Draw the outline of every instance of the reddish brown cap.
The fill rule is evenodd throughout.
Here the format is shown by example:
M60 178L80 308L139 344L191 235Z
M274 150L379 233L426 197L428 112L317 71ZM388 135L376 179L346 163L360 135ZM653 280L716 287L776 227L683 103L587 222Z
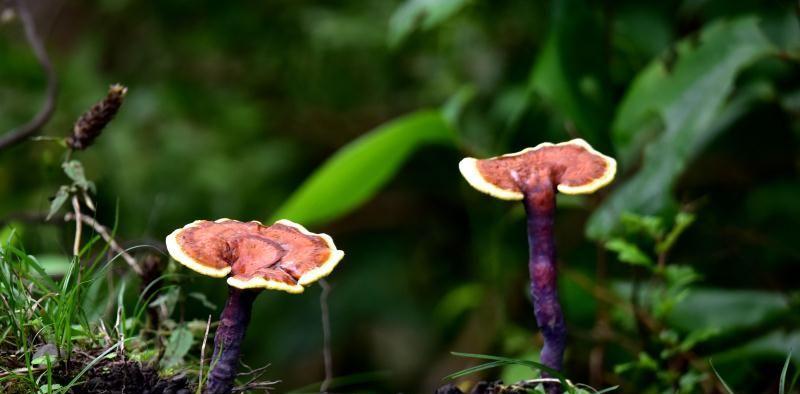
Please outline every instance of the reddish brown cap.
M595 151L587 142L580 138L557 144L545 143L514 153L482 160L467 157L459 163L459 169L470 185L482 192L504 200L520 200L524 199L523 188L525 182L531 180L537 170L548 169L557 185L558 191L567 194L584 194L591 193L611 182L616 174L616 161L612 158Z
M293 293L302 293L305 286L329 274L343 257L344 253L336 248L330 235L311 233L299 224L286 220L281 220L270 226L265 226L256 221L244 222L228 219L220 219L216 221L196 221L171 233L166 241L170 255L181 264L204 275L215 277L223 277L230 274L227 280L228 285L242 289L261 288L281 290Z

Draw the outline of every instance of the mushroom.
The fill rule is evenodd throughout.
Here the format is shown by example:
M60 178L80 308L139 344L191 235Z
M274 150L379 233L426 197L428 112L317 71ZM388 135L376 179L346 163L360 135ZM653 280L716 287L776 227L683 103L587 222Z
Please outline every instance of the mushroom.
M526 212L529 249L529 272L531 283L531 291L537 323L544 337L544 344L540 356L541 363L557 371L561 370L566 337L566 328L557 292L555 250L553 231L556 191L566 194L584 194L591 193L611 182L616 173L616 160L596 151L583 139L574 139L560 144L545 143L514 153L482 160L467 157L459 162L459 169L469 184L480 191L502 200L522 200Z
M213 277L227 277L229 293L214 339L214 352L212 358L215 363L208 377L205 393L212 394L230 393L233 385L242 342L255 298L263 289L279 290L291 293L302 293L306 286L328 275L343 257L344 252L337 249L329 235L311 233L302 226L287 220L280 220L269 226L265 226L256 221L244 222L228 219L220 219L215 221L199 220L174 231L165 239L171 257L181 264L201 274Z

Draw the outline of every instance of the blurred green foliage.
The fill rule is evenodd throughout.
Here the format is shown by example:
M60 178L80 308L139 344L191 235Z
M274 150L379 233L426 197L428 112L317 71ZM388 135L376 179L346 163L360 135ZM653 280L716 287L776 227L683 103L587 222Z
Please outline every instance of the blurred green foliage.
M335 375L360 377L346 390L429 392L447 375L477 363L450 355L451 350L529 359L541 344L526 291L524 217L520 207L491 199L467 187L455 165L465 155L484 157L580 136L621 163L617 179L607 191L583 198L560 198L557 225L562 298L571 334L566 369L568 378L633 393L710 392L719 387L705 360L710 357L735 392L776 392L783 361L791 348L800 348L800 323L797 319L800 210L800 28L794 3L787 2L692 0L659 2L554 0L546 2L441 0L228 3L39 0L30 3L61 81L56 112L42 134L64 138L75 119L117 81L130 87L124 107L93 147L75 155L96 187L97 219L116 229L125 247L149 245L158 249L169 231L197 219L227 217L245 220L288 217L330 234L348 255L330 278ZM318 288L301 295L263 294L256 303L245 361L254 366L271 363L267 377L282 380L281 393L323 380ZM47 212L65 179L62 148L50 141L30 141L0 152L0 219ZM0 133L26 121L42 102L45 80L23 37L18 19L0 21ZM188 351L196 359L199 334L187 326L219 313L206 305L223 305L224 284L177 269L180 287L162 300L175 319L169 364L178 365ZM43 268L63 272L72 244L72 226L10 221ZM466 378L532 377L511 366ZM630 306L635 287L640 308L654 325L643 327Z
M273 221L284 218L310 225L326 222L344 215L362 204L377 193L381 187L395 174L410 154L425 144L448 142L452 142L451 133L440 111L428 111L414 114L396 120L369 133L341 150L312 175L304 185L284 203L273 216Z

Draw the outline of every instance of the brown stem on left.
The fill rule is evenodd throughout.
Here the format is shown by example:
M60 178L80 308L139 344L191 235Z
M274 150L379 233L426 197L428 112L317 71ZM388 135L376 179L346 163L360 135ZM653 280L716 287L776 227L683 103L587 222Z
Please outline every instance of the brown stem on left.
M44 103L34 117L26 123L0 136L0 150L14 145L36 134L50 119L54 111L58 92L58 79L54 68L48 56L41 38L38 33L35 24L33 16L28 8L28 2L25 0L16 0L11 2L16 4L19 16L24 28L26 38L41 67L46 74L47 84Z

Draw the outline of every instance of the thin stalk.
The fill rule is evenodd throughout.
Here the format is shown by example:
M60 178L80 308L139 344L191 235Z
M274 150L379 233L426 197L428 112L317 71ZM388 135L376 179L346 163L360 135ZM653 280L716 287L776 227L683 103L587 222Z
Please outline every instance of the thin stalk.
M0 150L7 148L25 140L29 137L37 133L50 119L54 111L56 103L56 97L58 93L58 79L54 68L48 56L43 42L36 28L33 16L28 8L29 1L23 0L17 0L12 2L16 5L17 10L20 20L23 25L27 41L46 76L47 80L47 84L44 102L38 112L27 123L16 128L0 136Z
M205 350L209 331L211 323L211 315L209 315L208 318L204 336L201 347L201 354L199 367L198 382L198 388L197 393L199 393L203 385L203 369L205 361Z
M323 337L323 357L325 372L325 377L320 387L320 393L327 393L333 378L332 354L331 349L331 340L330 317L328 299L331 289L331 287L325 279L321 279L318 283L321 285L322 291L320 296L321 314Z
M252 305L256 297L261 292L254 290L242 290L229 286L229 296L221 315L219 325L216 331L212 361L213 367L209 374L205 394L227 394L231 392L234 382L240 354L240 349L251 314Z
M77 195L73 195L71 199L72 205L74 211L75 223L75 234L73 248L73 255L77 257L80 253L80 249L82 230L82 216L79 201Z
M558 300L556 254L553 230L556 198L556 190L549 173L538 175L535 183L526 190L524 202L527 218L527 222L529 249L529 271L531 282L531 291L537 323L543 335L544 345L540 354L540 362L554 370L561 371L566 340L566 328L561 307ZM551 385L547 391L552 393L557 392L559 387Z

